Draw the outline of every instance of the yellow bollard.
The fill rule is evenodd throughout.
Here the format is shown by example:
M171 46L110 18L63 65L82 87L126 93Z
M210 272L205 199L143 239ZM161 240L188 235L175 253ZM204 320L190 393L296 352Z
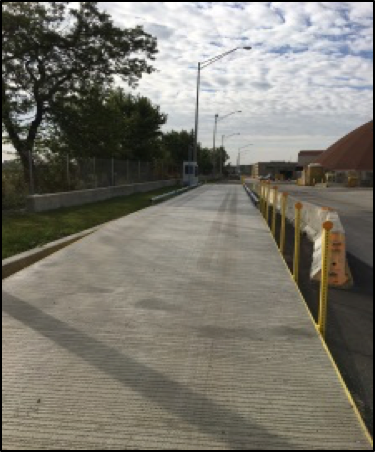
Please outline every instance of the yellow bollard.
M267 186L265 182L263 180L263 196L262 213L264 218L265 218L266 210L267 191Z
M267 191L266 208L266 219L268 225L269 223L269 209L270 205L271 187L271 182L269 181L267 185Z
M264 213L263 212L264 193L264 185L261 180L259 184L259 186L260 199L259 206L260 212Z
M294 256L293 275L296 283L298 284L299 280L300 258L301 233L301 214L303 207L303 203L297 203L295 206L295 245Z
M266 182L264 182L264 194L263 211L263 217L266 218L266 212L267 200L268 186Z
M328 299L329 278L330 266L330 260L331 238L331 231L333 227L333 223L330 221L326 221L323 225L323 231L322 254L322 269L320 295L320 301L319 316L318 327L321 334L324 339L326 335Z
M275 239L276 241L276 220L277 216L278 198L278 186L274 186L273 189L274 198L273 201L273 209L272 228L272 232Z
M287 202L289 194L285 192L284 192L282 196L281 217L281 222L280 243L280 251L282 255L284 255L286 239L286 214Z

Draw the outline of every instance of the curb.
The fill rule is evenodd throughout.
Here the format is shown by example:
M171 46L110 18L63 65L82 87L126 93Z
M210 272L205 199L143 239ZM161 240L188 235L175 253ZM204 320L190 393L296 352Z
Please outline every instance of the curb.
M57 240L25 252L19 254L6 259L2 260L2 280L3 280L14 274L52 254L89 235L99 229L99 227L95 227Z
M152 204L154 204L158 202L163 202L163 201L177 196L197 188L203 185L203 183L198 183L197 185L185 187L177 190L175 190L149 199Z

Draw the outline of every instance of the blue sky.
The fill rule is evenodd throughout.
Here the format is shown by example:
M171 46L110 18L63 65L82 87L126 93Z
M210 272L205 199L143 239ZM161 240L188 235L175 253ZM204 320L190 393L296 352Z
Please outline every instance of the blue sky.
M249 142L254 143L253 149L244 155L242 162L249 163L261 160L288 160L295 157L300 149L323 149L354 128L371 119L373 115L373 2L105 2L99 5L112 14L117 23L125 27L140 25L158 38L159 52L155 65L159 72L144 77L139 85L138 91L160 105L169 118L165 129L192 129L194 124L194 115L196 72L195 67L198 62L240 45L250 45L254 49L250 52L240 51L202 71L202 83L199 140L205 145L211 146L214 114L223 115L241 109L243 114L234 115L220 123L218 135L241 133L228 141L228 149L234 162L239 147Z

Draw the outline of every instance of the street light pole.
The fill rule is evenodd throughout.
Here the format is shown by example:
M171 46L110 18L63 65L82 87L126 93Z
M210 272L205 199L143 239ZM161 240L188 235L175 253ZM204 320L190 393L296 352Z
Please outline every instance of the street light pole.
M237 167L237 169L238 174L240 174L240 155L241 151L250 146L253 146L253 144L251 143L248 144L243 146L238 149Z
M197 73L197 87L196 98L195 121L194 144L194 149L193 154L195 162L197 162L198 135L199 119L199 103L200 85L201 71L205 68L240 49L245 50L250 50L253 48L248 46L246 47L238 47L219 55L207 60L203 62L198 62Z
M219 122L227 118L228 117L238 113L242 113L241 109L230 113L222 117L219 117L219 114L216 114L215 117L214 129L213 136L213 155L216 163L216 139L218 122ZM215 166L216 168L216 164L215 162Z
M194 140L193 161L197 163L197 156L198 136L199 116L199 96L200 88L201 68L201 64L199 61L198 65L197 74L197 84L196 103L195 124L195 136Z
M223 159L224 145L225 139L231 138L231 137L240 135L240 133L235 133L228 136L224 135L222 135L222 147L220 151L220 176L222 176Z
M218 119L219 115L217 113L215 116L214 130L213 137L213 150L214 168L214 175L216 176L215 170L216 170L217 161L216 156L216 139L217 129Z

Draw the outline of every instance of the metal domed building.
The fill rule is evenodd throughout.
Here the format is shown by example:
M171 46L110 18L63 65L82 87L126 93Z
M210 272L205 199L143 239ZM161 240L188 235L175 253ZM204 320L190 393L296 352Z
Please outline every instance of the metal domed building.
M356 129L338 141L325 151L315 162L320 164L327 170L333 172L336 176L337 182L346 182L348 176L355 176L367 185L373 185L373 121L371 121Z

